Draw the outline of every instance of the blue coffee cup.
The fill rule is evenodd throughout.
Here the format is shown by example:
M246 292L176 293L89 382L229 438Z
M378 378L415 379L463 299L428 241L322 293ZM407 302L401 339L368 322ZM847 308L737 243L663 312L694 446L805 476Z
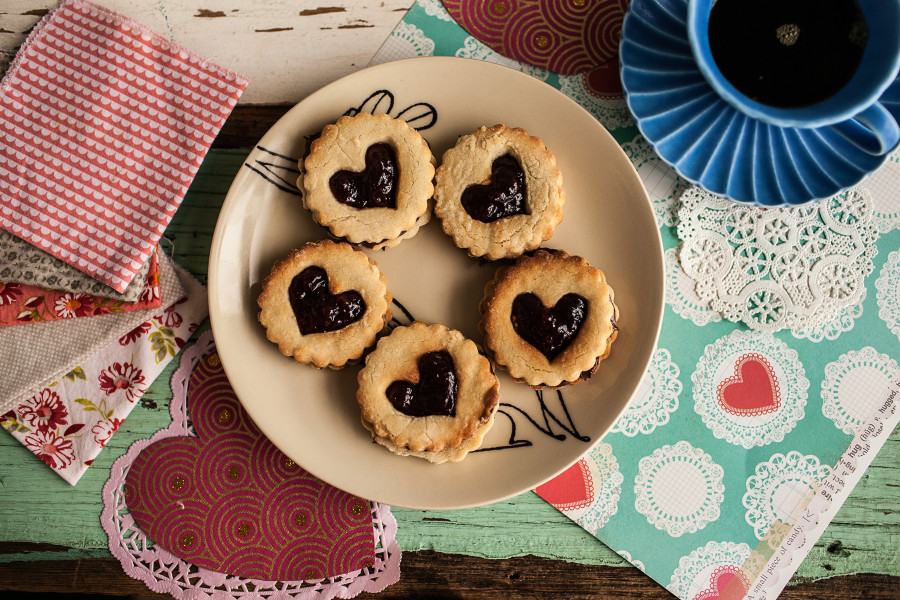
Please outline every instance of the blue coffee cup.
M848 61L846 78L829 83L837 90L832 92L823 87L823 97L791 104L789 94L791 73L804 74L801 55L799 67L777 57L790 55L812 38L815 28L801 11L799 19L775 15L751 13L754 3L747 0L689 0L687 24L689 41L699 68L714 91L735 108L753 118L780 127L813 128L829 126L868 153L882 156L900 143L900 128L895 117L878 101L885 91L897 78L900 71L900 0L832 0L836 4L847 5L860 19L850 36L842 36L837 39L853 38L854 45L846 52L837 44L820 44L824 52L844 52L838 57L849 57L856 52L852 65ZM803 0L779 0L778 3L762 2L758 5L771 7L771 12L788 14L802 3L806 8L822 4ZM744 33L758 24L766 44L776 46L770 55L757 49L756 38L750 44ZM827 62L815 66L813 85L826 78L817 74L840 73L840 68L830 69ZM826 12L815 14L815 23L827 22L834 15ZM769 89L756 89L767 77L771 84ZM757 60L751 68L744 69L751 59ZM726 51L729 43L736 48L730 54ZM805 85L797 85L801 92L809 87Z

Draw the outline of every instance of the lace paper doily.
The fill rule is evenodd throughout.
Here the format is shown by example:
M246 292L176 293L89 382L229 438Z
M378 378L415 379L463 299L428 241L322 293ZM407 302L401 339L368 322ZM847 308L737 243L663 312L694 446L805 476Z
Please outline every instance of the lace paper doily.
M730 321L744 323L752 329L771 333L785 328L795 330L812 328L837 318L844 309L859 303L865 291L864 279L874 268L872 259L877 252L875 244L879 235L873 223L873 204L868 190L856 188L813 205L793 208L765 209L740 204L720 198L693 186L682 197L677 233L682 242L680 260L683 270L695 283L698 297Z
M120 562L128 575L143 582L154 592L171 594L178 600L216 598L238 598L242 600L272 599L327 600L331 598L351 598L362 592L378 592L399 580L401 552L396 539L397 524L388 506L371 502L375 548L375 563L371 568L314 581L271 581L241 578L192 565L153 543L138 526L128 510L124 489L128 469L143 449L160 439L177 436L193 435L186 404L188 382L195 365L213 346L212 331L202 335L196 344L186 350L172 379L173 398L170 407L172 422L168 428L158 431L149 439L136 441L124 455L114 462L110 478L104 486L102 494L104 506L100 521L109 538L110 551Z

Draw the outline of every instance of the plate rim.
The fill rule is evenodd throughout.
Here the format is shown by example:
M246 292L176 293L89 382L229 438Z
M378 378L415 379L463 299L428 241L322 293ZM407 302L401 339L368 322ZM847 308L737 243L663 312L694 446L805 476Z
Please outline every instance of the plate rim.
M314 102L319 96L327 96L333 89L362 74L385 70L402 69L404 64L426 62L431 63L466 64L476 68L492 69L533 84L543 84L573 108L586 114L596 123L599 132L606 136L619 152L642 193L642 204L652 220L658 267L659 289L665 291L665 270L664 249L661 234L647 189L634 166L609 130L586 109L561 91L527 74L508 66L470 58L437 56L409 58L373 65L343 76L308 95L296 103L275 122L251 148L226 193L217 219L211 242L208 266L208 289L211 293L218 288L221 274L219 260L230 215L242 201L236 192L247 178L253 176L242 166L257 152L282 124L293 119L292 113L303 111L303 104ZM454 510L484 506L505 500L537 488L570 468L601 442L616 421L631 403L640 386L640 381L631 392L628 401L623 404L606 429L588 444L576 458L544 478L536 478L524 485L518 484L506 493L485 499L468 502L453 501L447 502L436 501L428 504L391 501L375 498L369 500L417 510ZM660 294L654 313L653 342L641 367L641 372L645 374L658 347L665 307L664 294ZM209 293L209 316L214 338L217 327L219 299L215 294ZM252 419L253 417L252 402L244 402L232 383L236 397ZM265 437L286 456L291 456L260 427ZM327 483L329 478L324 477L297 461L299 465ZM222 365L228 377L228 360L222 357Z

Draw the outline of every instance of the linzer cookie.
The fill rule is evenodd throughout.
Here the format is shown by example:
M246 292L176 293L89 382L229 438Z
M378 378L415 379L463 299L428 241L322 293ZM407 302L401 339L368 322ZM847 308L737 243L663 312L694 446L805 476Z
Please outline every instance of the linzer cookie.
M379 341L375 349L366 358L365 367L359 372L357 398L361 411L361 423L372 435L375 441L398 455L420 457L435 463L462 460L467 454L481 445L484 436L492 426L499 399L499 384L488 360L480 354L474 342L465 338L461 333L439 324L428 324L418 321L406 327L398 327Z
M454 147L445 152L435 175L435 213L441 221L442 227L458 247L465 249L470 255L493 260L516 257L537 247L551 236L562 219L565 199L562 176L556 165L556 158L540 139L532 136L522 129L496 125L482 128L460 138Z
M430 220L432 209L434 158L425 139L404 121L385 114L360 113L352 117L346 116L324 128L319 138L312 142L309 155L300 164L302 174L298 180L298 186L303 192L303 202L318 224L328 229L333 236L350 243L372 249L391 247L416 234L419 228Z
M536 389L545 387L556 388L583 381L596 372L601 361L609 355L611 345L618 335L618 310L614 302L614 294L602 271L593 267L583 258L558 250L538 250L531 256L523 256L510 266L500 269L495 277L486 287L480 306L481 317L479 328L485 339L485 345L498 365L508 370L512 377Z
M271 272L264 280L258 302L260 308L259 321L266 329L267 338L277 344L282 354L293 357L296 361L320 368L327 367L338 368L360 359L364 351L371 346L392 316L391 295L386 286L386 280L375 262L364 253L347 244L326 240L319 242L311 242L291 251L286 258L275 263Z

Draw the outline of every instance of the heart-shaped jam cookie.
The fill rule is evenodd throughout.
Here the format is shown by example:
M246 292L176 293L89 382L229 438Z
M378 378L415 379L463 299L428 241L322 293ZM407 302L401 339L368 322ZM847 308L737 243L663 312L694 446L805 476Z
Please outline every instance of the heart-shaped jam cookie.
M365 169L361 172L342 170L334 174L329 181L330 190L338 202L358 209L379 208L396 209L397 184L399 169L396 153L389 143L376 143L368 147L365 156Z
M485 223L493 222L506 217L521 214L528 214L526 181L525 174L516 158L509 153L497 158L493 161L490 179L487 183L470 185L462 194L461 202L465 210L472 218Z
M420 379L417 385L404 380L393 381L387 388L386 394L392 405L399 411L409 416L415 417L438 416L455 416L458 387L458 379L453 359L446 350L426 352L417 360Z
M304 335L328 332L339 330L361 319L366 309L365 301L357 291L352 290L337 294L331 294L327 272L320 267L310 266L294 276L288 288L288 294L290 305L295 315L300 331Z
M551 362L565 350L576 337L587 316L588 302L584 297L574 293L568 293L561 297L553 307L547 308L535 294L531 293L520 294L514 299L510 318L515 332L523 339L536 348Z

